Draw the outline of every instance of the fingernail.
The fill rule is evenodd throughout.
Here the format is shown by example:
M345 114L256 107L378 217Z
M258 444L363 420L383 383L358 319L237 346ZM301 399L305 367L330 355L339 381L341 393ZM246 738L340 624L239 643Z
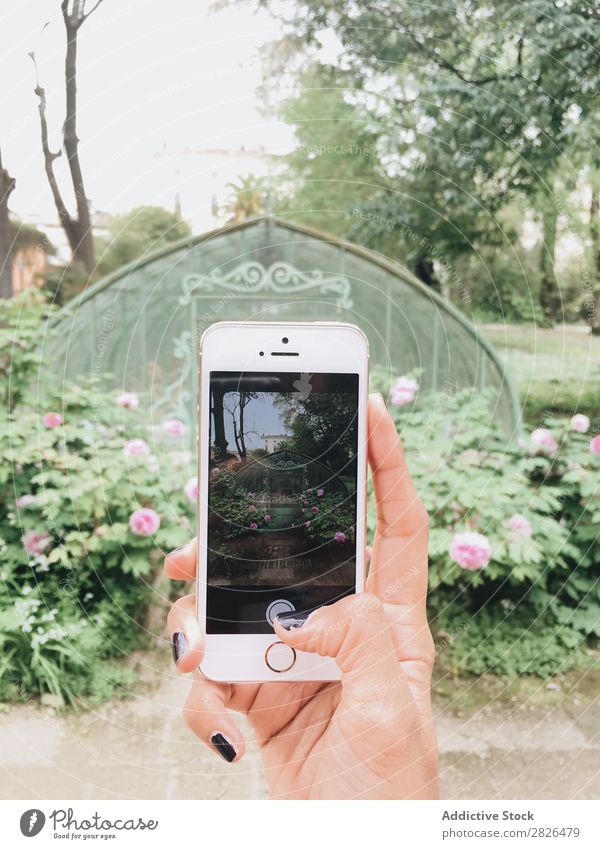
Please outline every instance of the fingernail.
M184 634L179 631L177 631L172 634L171 643L174 662L177 664L178 660L187 652L187 641Z
M211 736L210 741L211 744L220 755L230 764L236 757L236 752L231 743L227 740L223 734L219 733L216 733Z
M285 629L288 630L298 629L304 625L309 616L311 611L305 612L292 612L278 615L277 618L278 623Z
M387 407L387 404L385 398L381 392L374 392L376 393L371 393L370 396L373 399L378 399L383 405Z

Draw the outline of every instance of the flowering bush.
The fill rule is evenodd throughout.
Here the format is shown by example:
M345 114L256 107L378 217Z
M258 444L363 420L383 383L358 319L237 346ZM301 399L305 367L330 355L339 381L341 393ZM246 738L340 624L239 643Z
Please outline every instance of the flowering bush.
M49 692L61 702L110 691L110 682L121 683L125 672L107 664L109 658L131 651L139 637L139 627L151 594L151 580L163 553L185 542L193 532L193 507L183 490L192 470L192 454L175 450L173 436L152 437L146 425L147 417L131 394L106 394L93 385L67 386L39 401L26 388L38 365L28 344L22 344L0 366L0 383L9 383L5 368L13 367L19 378L10 396L5 394L0 415L0 654L3 666L0 682L0 697ZM23 318L3 304L3 343L21 329ZM43 306L25 305L26 310L39 313Z
M184 449L185 425L177 418L150 432L142 400L133 391L105 394L94 385L67 386L39 401L36 396L40 323L45 305L29 301L0 302L0 552L0 698L21 698L31 693L51 693L59 702L104 697L130 681L130 672L110 660L135 648L150 595L153 572L165 551L182 544L192 534L198 487L192 455ZM403 439L411 472L431 518L430 567L430 604L434 633L445 635L442 663L460 671L552 674L580 660L588 640L600 636L600 506L598 499L600 440L585 415L549 422L510 447L495 429L486 397L474 392L420 394L418 382L408 374L391 386L374 374L374 389L383 390ZM266 530L273 523L264 494L248 492L224 469L212 476L211 505L226 540ZM331 492L315 489L300 504L306 534L341 544L352 538L354 517Z
M353 506L347 495L341 492L328 493L323 489L310 489L301 495L300 501L303 512L302 520L308 537L320 542L332 541L339 542L354 540L354 528L355 518Z
M452 634L458 621L468 623L441 661L469 671L527 672L550 673L549 655L554 654L554 672L578 661L587 640L600 637L600 519L599 486L600 456L595 453L588 423L582 418L552 422L509 446L490 420L489 400L480 393L462 391L455 394L439 393L418 398L411 407L389 405L404 442L410 472L430 514L430 604L435 629ZM482 623L488 628L485 649L477 643L483 632ZM375 389L387 390L380 376L375 375ZM540 663L536 666L533 645L538 641ZM373 530L375 516L371 513L368 526ZM526 641L528 647L526 655L519 652ZM550 651L547 635L553 634Z
M271 518L267 512L261 509L260 501L263 497L258 497L256 493L251 493L242 485L238 481L235 475L226 470L213 469L211 476L210 489L210 510L209 519L215 543L235 539L268 526Z

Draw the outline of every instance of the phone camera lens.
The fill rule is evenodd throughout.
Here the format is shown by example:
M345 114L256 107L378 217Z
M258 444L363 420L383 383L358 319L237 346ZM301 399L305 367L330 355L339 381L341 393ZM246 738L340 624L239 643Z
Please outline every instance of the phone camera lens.
M282 343L284 344L288 344L289 341L288 337L283 337L282 339Z
M264 356L264 351L260 351L259 354L259 356L262 356L260 357Z

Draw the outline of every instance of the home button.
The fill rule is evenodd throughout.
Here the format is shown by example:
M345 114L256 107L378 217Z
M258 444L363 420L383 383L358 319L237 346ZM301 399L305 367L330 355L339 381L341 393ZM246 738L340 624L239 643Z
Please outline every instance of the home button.
M294 649L282 642L275 642L268 647L265 653L265 661L268 667L274 672L281 673L289 671L294 665L296 660L296 653Z

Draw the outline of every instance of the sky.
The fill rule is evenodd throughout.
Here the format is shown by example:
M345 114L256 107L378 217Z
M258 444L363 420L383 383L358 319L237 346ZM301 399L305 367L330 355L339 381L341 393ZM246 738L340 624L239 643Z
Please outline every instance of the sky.
M249 449L266 448L262 437L266 435L287 435L287 429L283 419L282 410L274 405L275 393L259 392L256 398L251 399L244 412L246 444ZM225 428L230 450L235 450L235 442L231 412L236 410L237 393L227 393L225 397Z
M278 24L265 12L255 13L252 4L236 0L233 8L211 12L209 0L105 0L80 31L79 58L79 131L81 156L88 195L94 210L120 213L142 204L158 204L173 210L177 191L180 195L182 213L197 233L216 225L210 209L213 193L222 202L227 192L225 185L240 174L265 174L265 160L236 154L243 145L248 151L263 147L272 153L284 153L294 145L291 130L279 121L270 121L260 115L257 87L261 82L260 45L279 36ZM31 223L48 223L57 219L43 169L33 63L27 54L35 50L42 84L47 90L51 145L58 149L64 112L64 32L59 0L10 0L0 6L0 30L3 34L3 50L0 56L0 142L4 163L18 183L10 204L12 212ZM198 153L216 148L234 152L230 155ZM62 185L68 187L62 162L57 162Z

